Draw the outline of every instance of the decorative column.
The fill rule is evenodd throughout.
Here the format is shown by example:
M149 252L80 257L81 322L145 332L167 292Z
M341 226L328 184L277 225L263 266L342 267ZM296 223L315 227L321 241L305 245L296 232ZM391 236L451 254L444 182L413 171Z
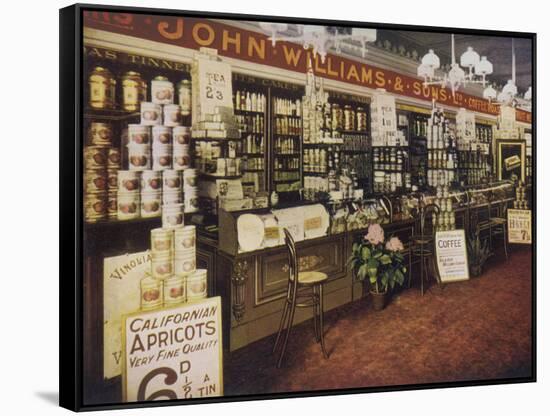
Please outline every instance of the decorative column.
M246 295L246 286L248 267L248 262L245 260L239 260L234 265L231 279L232 283L232 312L235 319L238 323L243 319L246 307L245 305Z

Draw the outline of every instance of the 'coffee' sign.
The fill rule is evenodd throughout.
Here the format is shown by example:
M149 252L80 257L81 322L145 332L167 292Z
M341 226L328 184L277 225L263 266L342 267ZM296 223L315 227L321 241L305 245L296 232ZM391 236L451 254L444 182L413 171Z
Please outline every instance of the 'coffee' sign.
M221 306L220 297L213 297L197 302L164 309L137 313L126 317L124 324L124 347L123 400L127 402L157 400L186 399L219 396L223 395L221 327Z
M452 230L450 231L440 231L436 233L435 243L436 247L436 259L440 277L442 283L465 280L469 279L469 272L466 243L464 230Z

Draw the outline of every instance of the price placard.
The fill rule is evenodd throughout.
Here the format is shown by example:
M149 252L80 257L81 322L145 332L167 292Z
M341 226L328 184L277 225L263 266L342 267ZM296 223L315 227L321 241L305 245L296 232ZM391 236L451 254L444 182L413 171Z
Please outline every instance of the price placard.
M440 277L442 283L460 281L469 279L469 269L468 264L466 242L464 230L453 230L449 231L442 231L436 232L435 245L436 243L436 259Z
M527 244L532 244L532 239L531 210L507 209L508 217L508 243Z
M201 113L214 114L216 107L228 107L232 108L232 85L231 68L229 64L220 61L207 59L200 59L198 64L199 86L199 102Z
M180 399L220 396L223 394L221 329L221 307L220 296L179 306L129 315L124 319L123 334L124 355L123 366L123 398L125 402Z

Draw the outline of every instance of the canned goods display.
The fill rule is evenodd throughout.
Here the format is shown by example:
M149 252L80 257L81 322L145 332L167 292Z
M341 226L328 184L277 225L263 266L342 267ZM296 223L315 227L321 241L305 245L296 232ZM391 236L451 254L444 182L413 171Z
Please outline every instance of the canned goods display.
M161 125L162 121L161 106L153 102L142 102L140 107L141 109L141 125L150 126Z
M174 100L174 88L173 83L169 81L167 77L161 76L157 76L152 80L151 85L151 92L152 102L156 104L173 104Z
M120 192L120 190L117 194L117 220L127 220L132 219L139 218L140 214L140 196L139 191L131 192Z
M141 172L141 192L153 192L162 190L162 171L146 170Z
M163 284L164 290L164 305L174 305L179 304L185 302L186 298L186 283L184 278L179 276L173 276L164 280Z
M150 234L151 240L151 248L152 252L159 253L171 253L173 245L174 238L174 234L173 230L169 229L161 228L152 229Z
M172 167L176 170L183 171L188 170L191 164L191 158L189 154L188 155L188 150L182 150L174 148L173 159Z
M178 204L174 204L164 205L162 211L162 228L176 228L184 226L184 205L180 203Z
M116 190L114 191L109 191L108 193L107 208L107 218L112 219L116 219L117 217L117 192Z
M198 174L197 169L185 169L183 173L184 184L184 188L192 188L197 186L197 176Z
M186 116L190 115L192 106L192 98L191 93L192 95L191 83L189 80L185 79L178 83L177 87L178 93L178 101L180 108L182 116Z
M185 213L192 213L197 212L199 207L198 202L198 189L196 188L187 188L185 191L184 197L185 209Z
M167 126L152 126L153 140L153 146L162 145L172 145L172 128Z
M88 140L90 145L94 146L107 147L111 146L112 142L112 138L113 134L112 129L110 124L101 122L91 122L88 131Z
M151 144L151 128L152 127L138 124L128 124L128 143L140 145L147 144Z
M207 297L207 269L198 269L186 277L187 285L187 297L188 301L203 299Z
M181 115L180 106L177 104L169 104L164 106L163 111L164 109L163 120L165 126L170 126L172 127L181 125Z
M156 253L152 252L151 267L152 276L156 279L165 279L173 274L173 259L170 253L166 254L162 253Z
M162 204L161 203L162 199L160 191L155 191L151 192L142 192L140 200L140 212L142 218L148 218L161 216L161 208Z
M116 81L111 73L108 69L98 66L93 69L89 77L89 106L95 109L110 109L114 108Z
M150 276L147 276L140 281L140 290L141 294L140 299L140 306L142 310L150 310L158 308L162 306L163 302L163 281L154 278Z
M138 111L140 102L145 101L147 94L147 85L141 77L140 73L133 71L127 71L122 78L122 106L123 110L133 112Z

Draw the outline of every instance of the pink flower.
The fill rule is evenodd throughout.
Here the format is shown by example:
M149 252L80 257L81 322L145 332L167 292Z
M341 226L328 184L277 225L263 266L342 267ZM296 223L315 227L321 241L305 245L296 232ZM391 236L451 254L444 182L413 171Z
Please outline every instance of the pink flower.
M385 247L387 250L395 252L396 251L401 251L405 248L404 247L402 243L398 237L393 237L386 243Z
M368 232L364 238L370 243L373 245L376 245L384 242L384 232L382 228L379 224L371 224L368 228Z

